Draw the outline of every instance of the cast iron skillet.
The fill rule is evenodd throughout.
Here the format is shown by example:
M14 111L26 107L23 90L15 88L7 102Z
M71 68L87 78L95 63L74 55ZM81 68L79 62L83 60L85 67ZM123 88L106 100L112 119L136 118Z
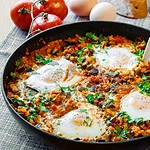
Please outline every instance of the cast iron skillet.
M8 80L6 80L6 75L7 77L12 70L13 72L15 61L17 60L24 55L26 48L28 48L30 52L31 51L35 49L39 48L43 46L43 40L47 42L52 41L50 40L62 39L66 38L71 37L77 33L81 35L85 35L86 32L95 32L96 34L111 35L121 35L133 40L138 37L142 37L147 41L150 36L150 30L146 30L146 29L131 25L123 23L111 22L89 21L84 21L86 22L81 22L69 24L64 25L47 30L39 34L34 36L27 40L20 46L17 48L15 52L11 55L6 64L3 73L3 75L2 92L6 103L11 113L18 123L23 127L25 131L44 142L48 144L51 144L57 146L57 148L71 149L76 149L76 150L80 149L85 150L90 149L97 150L95 149L104 150L131 150L129 149L136 150L144 150L149 144L150 146L150 136L144 137L123 142L99 142L97 143L83 142L62 138L42 131L35 127L30 124L13 109L11 101L8 99L6 94L7 90L5 87L6 83L7 85Z

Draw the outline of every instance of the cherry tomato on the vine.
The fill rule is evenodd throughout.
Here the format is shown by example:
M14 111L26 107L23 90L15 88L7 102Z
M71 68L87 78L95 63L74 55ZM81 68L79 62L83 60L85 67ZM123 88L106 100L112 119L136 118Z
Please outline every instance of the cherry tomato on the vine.
M10 11L10 16L14 24L18 27L23 30L28 30L30 27L31 21L32 23L31 12L31 7L33 3L31 0L20 0L16 2L13 6ZM34 17L38 15L40 12L36 6L37 5L34 5L33 14Z
M68 8L64 0L39 0L41 4L40 9L41 12L45 12L51 14L53 14L57 16L62 20L65 20L63 19L67 16L68 12Z
M35 34L39 31L42 31L55 26L60 25L62 24L62 20L57 16L55 15L42 12L37 18L36 17L31 27L31 34Z

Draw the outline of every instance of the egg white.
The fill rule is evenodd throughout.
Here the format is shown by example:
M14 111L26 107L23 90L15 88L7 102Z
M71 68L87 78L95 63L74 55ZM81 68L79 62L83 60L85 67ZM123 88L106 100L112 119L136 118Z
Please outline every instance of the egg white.
M28 86L41 92L46 90L50 91L55 90L60 88L60 86L65 86L65 87L73 85L78 82L81 78L78 73L73 64L73 63L65 59L61 59L59 60L53 60L53 62L45 65L41 67L31 74L28 79L25 80L25 84Z
M102 69L108 70L112 70L116 69L121 70L132 70L132 68L136 66L138 62L137 56L133 54L126 48L114 47L115 48L110 48L102 50L100 50L97 52L96 52L95 56L99 62L101 67L102 67Z
M100 139L105 132L106 130L106 125L104 121L101 117L101 114L99 110L98 111L98 107L91 104L83 104L80 108L71 111L59 119L56 119L53 121L54 133L64 137L66 138L73 139L78 138L82 139L87 138L90 140L96 139Z
M143 93L143 94L138 91L133 91L135 92L132 92L123 98L122 97L121 104L121 111L125 111L134 121L134 119L142 117L144 121L145 120L150 120L150 96L147 96L147 95Z

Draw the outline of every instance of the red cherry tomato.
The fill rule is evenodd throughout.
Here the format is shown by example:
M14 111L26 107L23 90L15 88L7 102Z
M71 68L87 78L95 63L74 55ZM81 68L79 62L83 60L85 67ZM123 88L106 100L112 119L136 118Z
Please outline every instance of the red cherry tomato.
M68 12L68 8L64 0L41 0L42 4L41 2L40 10L41 12L45 12L51 14L53 14L57 16L62 20L65 20L63 19L67 16Z
M33 3L31 0L19 0L21 1L16 2L12 8L11 8L10 12L10 16L14 24L18 27L23 30L28 30L32 21L31 14L31 7ZM33 13L33 16L36 16L40 13L37 7L36 6L35 4L33 11L34 9Z
M62 20L57 16L52 14L45 13L41 13L39 17L35 18L35 19L31 28L31 33L33 33L33 34L38 32L40 30L42 31L55 26L60 25L62 24Z

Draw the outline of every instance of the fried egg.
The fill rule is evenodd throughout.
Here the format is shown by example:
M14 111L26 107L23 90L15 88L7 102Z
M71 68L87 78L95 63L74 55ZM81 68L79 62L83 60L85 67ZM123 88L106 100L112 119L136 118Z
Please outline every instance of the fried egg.
M143 119L143 120L147 121L145 120L150 120L150 96L147 96L147 95L143 93L143 94L138 91L133 91L135 92L132 92L126 96L121 100L121 110L124 111L134 120L134 119L142 117Z
M135 67L138 61L137 56L133 54L126 48L114 47L115 48L110 48L102 50L100 50L97 52L96 52L95 56L99 62L101 67L103 68L101 69L111 70L115 69L124 70L132 70L133 67Z
M87 104L83 104L80 108L71 111L59 119L56 119L53 121L54 133L60 136L71 139L75 139L78 138L83 139L87 138L89 140L97 139L101 139L103 134L106 132L106 125L104 121L101 117L101 113L98 108L98 107L91 104L85 103Z
M31 88L36 89L36 90L41 92L46 90L50 91L55 90L60 88L60 86L65 86L65 87L73 85L78 82L81 78L81 77L75 68L72 62L71 62L67 60L62 58L63 59L57 60L52 60L54 61L41 67L35 71L30 75L28 79L25 80L25 85L26 85Z

